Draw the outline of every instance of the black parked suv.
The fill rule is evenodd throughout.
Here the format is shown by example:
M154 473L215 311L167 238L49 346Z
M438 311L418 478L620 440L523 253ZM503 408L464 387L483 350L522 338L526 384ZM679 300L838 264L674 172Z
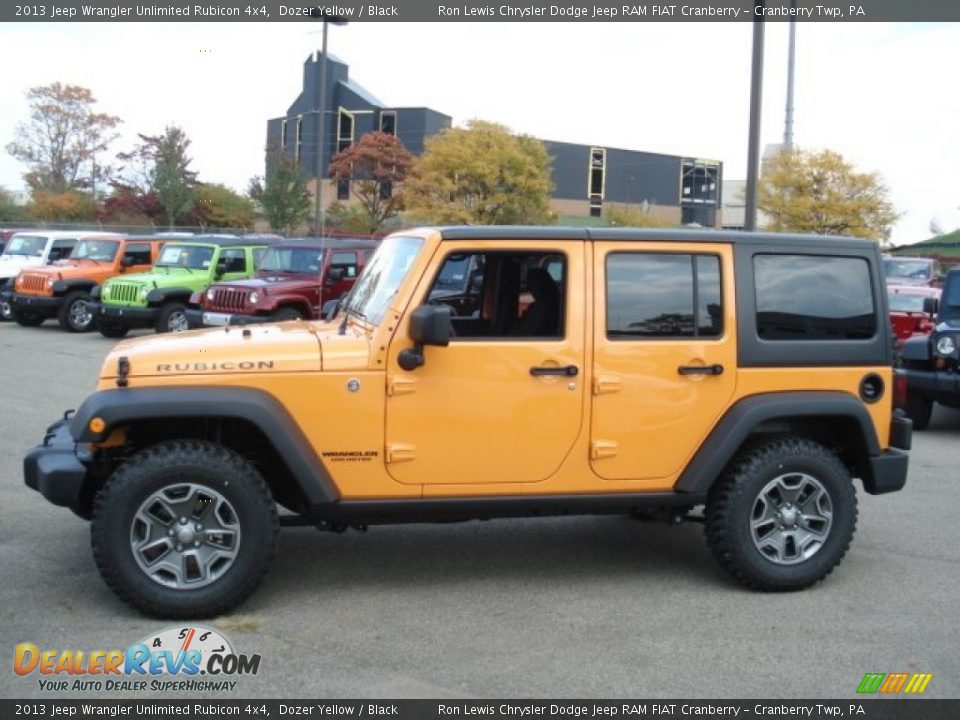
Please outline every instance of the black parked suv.
M899 372L906 378L906 395L904 406L916 429L921 430L928 428L934 402L953 408L960 408L960 268L947 273L933 331L929 336L917 336L907 339L902 346L901 357L902 368Z

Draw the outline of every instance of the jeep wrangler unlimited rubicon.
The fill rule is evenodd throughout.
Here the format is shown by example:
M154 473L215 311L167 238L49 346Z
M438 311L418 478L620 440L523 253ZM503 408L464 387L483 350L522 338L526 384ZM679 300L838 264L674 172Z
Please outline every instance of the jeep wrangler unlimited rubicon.
M222 614L253 592L273 557L281 524L335 530L379 524L555 515L619 513L705 521L707 542L721 565L746 587L773 592L802 589L826 577L848 551L857 519L856 477L870 495L901 490L906 480L911 421L891 410L892 343L877 245L867 240L679 230L472 227L415 230L389 236L378 248L333 322L302 322L198 331L167 340L122 341L104 361L96 393L46 431L44 441L25 457L25 482L48 499L90 519L94 560L108 585L133 606L156 616L192 617ZM456 311L434 287L450 262L477 270L473 293L457 296Z

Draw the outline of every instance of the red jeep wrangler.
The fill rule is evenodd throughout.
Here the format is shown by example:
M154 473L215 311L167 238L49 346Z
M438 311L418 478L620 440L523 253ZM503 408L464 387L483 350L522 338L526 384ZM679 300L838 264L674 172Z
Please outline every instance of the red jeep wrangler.
M318 319L322 317L324 305L345 295L351 288L378 243L373 240L345 238L328 239L298 240L272 246L264 252L254 278L223 283L216 283L191 297L191 307L186 311L190 328L270 322L295 319Z

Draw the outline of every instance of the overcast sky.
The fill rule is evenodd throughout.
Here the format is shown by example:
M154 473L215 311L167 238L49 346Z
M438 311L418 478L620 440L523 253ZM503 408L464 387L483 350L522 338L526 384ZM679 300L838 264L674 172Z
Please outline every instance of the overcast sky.
M452 116L457 125L475 117L503 123L516 131L550 139L722 160L727 178L745 178L751 43L751 23L355 23L330 29L329 50L349 65L351 77L390 106L428 106ZM168 123L182 126L192 141L193 165L204 182L221 182L242 192L251 176L261 173L266 119L284 114L301 89L303 60L320 46L319 26L307 23L6 24L0 30L0 148L12 138L15 125L27 118L26 89L58 81L91 88L101 110L123 118L123 135L115 150L128 149L139 133L159 134ZM928 237L931 219L947 230L960 227L960 191L945 175L960 159L960 97L954 79L960 24L800 23L797 35L795 143L806 148L837 150L861 169L882 173L901 218L892 236L902 245ZM786 77L787 24L767 24L762 143L782 141ZM22 189L23 166L0 151L0 186Z

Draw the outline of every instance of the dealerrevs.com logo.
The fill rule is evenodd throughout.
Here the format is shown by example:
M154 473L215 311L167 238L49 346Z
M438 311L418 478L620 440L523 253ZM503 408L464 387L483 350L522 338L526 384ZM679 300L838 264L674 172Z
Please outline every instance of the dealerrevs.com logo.
M102 692L161 691L193 692L233 692L239 682L234 677L258 674L262 656L237 653L228 639L220 631L200 626L168 628L131 645L125 650L86 650L42 648L33 643L20 643L14 647L13 667L15 674L24 677L36 676L40 690L53 692L76 691Z

